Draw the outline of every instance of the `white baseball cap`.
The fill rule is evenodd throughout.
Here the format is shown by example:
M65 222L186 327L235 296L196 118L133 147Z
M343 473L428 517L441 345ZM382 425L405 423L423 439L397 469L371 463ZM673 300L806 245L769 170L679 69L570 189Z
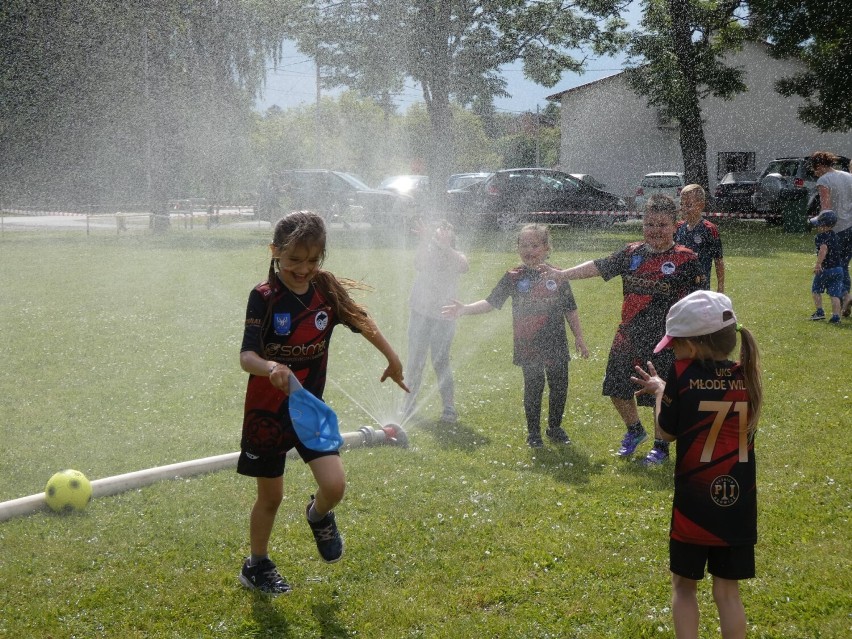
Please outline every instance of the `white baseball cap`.
M674 304L669 310L666 320L666 336L655 346L654 353L658 353L669 346L673 338L680 337L694 337L711 334L737 322L731 301L726 295L707 290L699 290L686 296Z

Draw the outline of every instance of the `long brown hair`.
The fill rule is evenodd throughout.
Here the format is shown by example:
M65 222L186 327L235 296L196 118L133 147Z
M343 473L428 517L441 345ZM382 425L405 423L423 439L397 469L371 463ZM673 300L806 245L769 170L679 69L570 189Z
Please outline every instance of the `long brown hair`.
M756 432L762 406L763 396L762 382L760 368L760 355L755 339L747 328L732 324L708 335L691 337L673 338L681 341L690 343L694 350L694 359L701 361L715 361L727 358L736 346L738 332L740 336L740 364L743 371L745 385L749 395L750 409L748 426L749 438L753 438Z
M349 294L349 290L372 290L369 286L357 281L346 278L338 278L330 272L320 269L312 280L312 284L328 302L334 312L343 322L364 332L375 332L375 325L366 308L354 301ZM303 246L320 249L320 268L326 256L326 228L322 217L312 211L295 211L283 217L276 223L273 234L272 246L282 252L292 246ZM282 283L278 274L280 269L279 260L273 257L269 263L268 282L273 289L281 288Z

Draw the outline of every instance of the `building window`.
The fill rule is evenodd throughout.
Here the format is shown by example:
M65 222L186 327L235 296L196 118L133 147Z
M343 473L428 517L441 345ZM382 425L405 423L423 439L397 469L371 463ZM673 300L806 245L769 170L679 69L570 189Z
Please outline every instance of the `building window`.
M737 152L719 152L717 156L717 180L719 180L726 174L730 172L743 172L755 170L755 152L747 152L739 151Z

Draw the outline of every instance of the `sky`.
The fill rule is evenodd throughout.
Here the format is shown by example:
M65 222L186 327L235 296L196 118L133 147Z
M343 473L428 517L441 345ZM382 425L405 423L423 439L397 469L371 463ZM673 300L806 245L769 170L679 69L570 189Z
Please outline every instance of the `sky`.
M537 107L544 109L548 103L546 96L617 73L622 69L622 59L603 58L590 61L585 75L566 73L553 88L543 87L524 78L521 63L505 66L500 70L507 82L507 90L512 97L495 99L495 107L498 111L519 113L536 111ZM256 108L262 112L274 104L283 109L311 104L316 101L316 68L312 59L299 53L293 45L287 45L277 70L271 67L267 70L266 86L263 96L256 101ZM410 80L402 94L395 97L397 105L402 112L411 104L424 101L419 85ZM328 91L329 95L336 92Z
M512 113L535 112L537 108L544 109L548 103L546 96L614 74L622 70L623 57L617 58L602 58L589 60L585 74L566 73L553 88L545 88L524 78L520 62L503 67L501 71L507 82L507 90L512 97L495 99L495 108L499 111ZM256 108L262 112L274 104L283 109L311 104L316 101L316 68L312 59L298 52L293 43L287 43L284 47L281 61L277 69L270 67L267 71L266 89L262 97L256 101ZM423 101L421 89L415 82L409 81L404 92L396 97L397 105L400 111L405 111L411 104ZM641 8L638 2L633 2L626 18L634 26L641 17Z

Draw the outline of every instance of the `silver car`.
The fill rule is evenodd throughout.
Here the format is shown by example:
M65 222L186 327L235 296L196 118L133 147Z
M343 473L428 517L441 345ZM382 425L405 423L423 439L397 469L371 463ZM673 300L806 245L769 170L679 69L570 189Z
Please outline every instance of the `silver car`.
M809 217L819 212L819 198L816 182L817 178L813 173L809 157L783 157L772 160L760 175L752 197L752 201L755 211L769 215L780 215L782 210L782 192L790 190L802 189L807 192L807 210ZM848 171L850 164L849 158L840 157L834 167L839 170Z

